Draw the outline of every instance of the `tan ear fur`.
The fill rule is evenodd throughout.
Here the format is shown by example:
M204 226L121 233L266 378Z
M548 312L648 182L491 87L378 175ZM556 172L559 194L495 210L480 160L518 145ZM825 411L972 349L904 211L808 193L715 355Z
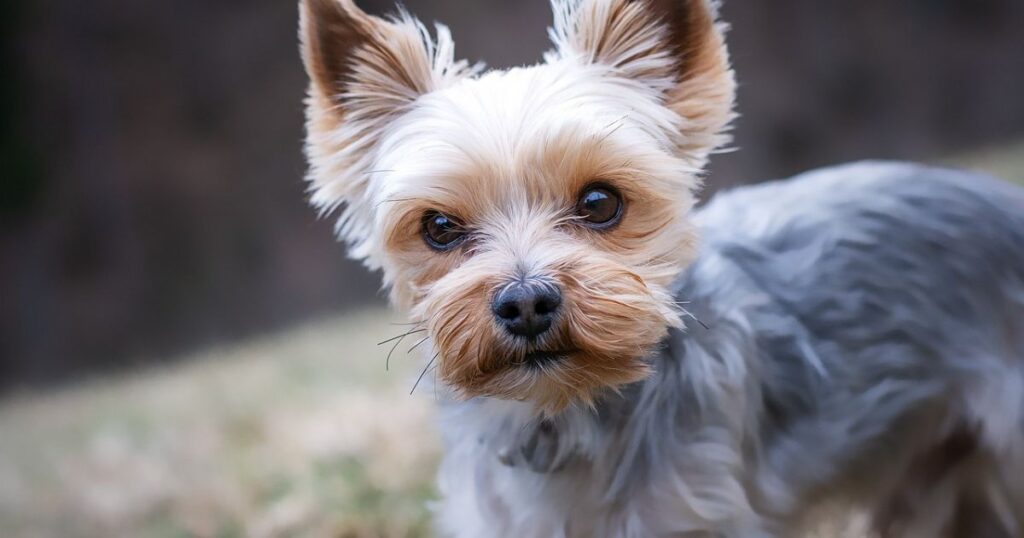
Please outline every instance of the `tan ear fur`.
M683 119L681 149L702 164L708 153L730 140L724 133L734 116L735 83L724 38L725 25L717 20L717 4L710 0L554 0L555 24L550 33L556 49L549 59L576 57L585 62L611 66L619 76L645 83L664 93L665 104Z

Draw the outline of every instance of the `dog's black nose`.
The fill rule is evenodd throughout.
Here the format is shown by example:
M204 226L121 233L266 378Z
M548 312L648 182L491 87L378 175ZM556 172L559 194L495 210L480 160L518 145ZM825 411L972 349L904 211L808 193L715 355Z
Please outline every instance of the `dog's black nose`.
M509 284L496 295L492 303L492 310L498 322L511 334L531 338L541 335L551 327L553 319L561 302L561 295L557 286L544 282L525 282L521 281Z

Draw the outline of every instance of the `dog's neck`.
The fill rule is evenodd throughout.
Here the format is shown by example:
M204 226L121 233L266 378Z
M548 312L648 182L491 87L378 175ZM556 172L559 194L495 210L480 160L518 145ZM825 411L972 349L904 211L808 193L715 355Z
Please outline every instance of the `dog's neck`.
M622 387L607 390L596 399L593 407L573 406L552 417L539 416L529 403L483 398L463 404L451 403L456 406L463 405L481 411L475 415L491 417L491 422L481 422L481 442L486 443L496 460L507 466L524 468L539 473L554 473L580 462L592 461L616 442L617 433L629 426L629 421L645 390L645 385L661 383L658 379L650 379ZM671 330L662 347L650 359L656 372L653 377L663 377L677 368L670 363L681 360L682 341L689 337L684 331Z

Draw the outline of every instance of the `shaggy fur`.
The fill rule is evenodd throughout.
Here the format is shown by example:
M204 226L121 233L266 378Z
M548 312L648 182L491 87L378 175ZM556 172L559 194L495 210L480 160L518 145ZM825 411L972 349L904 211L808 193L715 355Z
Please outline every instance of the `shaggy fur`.
M715 5L707 0L554 0L553 49L538 66L490 72L455 61L449 32L439 25L436 40L407 13L385 21L362 13L348 0L302 0L303 58L311 79L307 122L312 202L324 212L340 211L338 230L352 256L383 272L392 299L426 338L426 364L440 380L448 452L441 471L440 530L451 536L794 536L823 501L866 506L881 536L1022 536L1024 477L1024 193L990 179L893 163L853 165L722 195L700 212L692 212L699 176L710 152L725 142L735 89ZM562 302L551 329L535 339L509 335L491 313L495 295L511 283L529 279L561 290ZM610 185L625 204L619 224L602 230L585 226L575 212L577 198L593 184ZM433 250L424 239L423 222L434 211L455 219L467 239L451 250ZM560 359L534 365L527 357L554 350Z
M484 400L444 405L449 453L441 473L445 530L455 536L663 536L698 530L725 536L793 536L821 500L837 500L870 508L882 536L1020 536L1024 508L1024 380L1024 192L981 176L901 164L866 163L814 172L801 177L722 194L696 215L705 242L698 259L676 283L676 295L704 325L671 332L661 351L650 357L654 375L602 400L596 411L574 409L541 426L525 404Z

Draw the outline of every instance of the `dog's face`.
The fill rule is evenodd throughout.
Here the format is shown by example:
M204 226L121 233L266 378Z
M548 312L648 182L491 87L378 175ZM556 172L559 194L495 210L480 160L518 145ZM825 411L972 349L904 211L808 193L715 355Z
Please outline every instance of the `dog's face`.
M392 299L428 331L441 378L463 396L487 395L532 401L549 412L575 401L590 402L596 390L638 380L647 373L643 359L671 327L680 325L680 311L667 287L695 254L695 236L687 217L707 154L724 141L721 133L732 116L733 83L719 25L707 0L555 0L554 48L538 66L486 73L454 60L448 31L439 25L436 41L408 15L386 21L362 13L348 0L302 0L303 57L312 81L308 106L308 151L313 203L326 212L340 207L339 234L349 243L350 253L372 268L382 268Z

